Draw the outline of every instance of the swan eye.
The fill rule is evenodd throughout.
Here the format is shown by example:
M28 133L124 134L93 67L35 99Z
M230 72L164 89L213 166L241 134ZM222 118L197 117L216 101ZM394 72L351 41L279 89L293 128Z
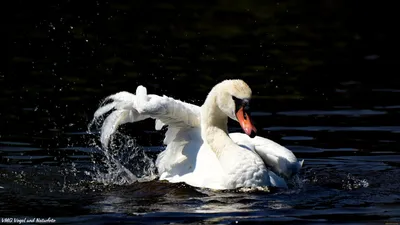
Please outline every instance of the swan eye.
M241 105L242 100L234 96L232 96L233 102L234 100L235 108L235 112L236 112L241 108L242 104Z
M235 107L235 112L236 112L241 108L243 107L244 111L249 111L249 102L250 100L246 98L247 99L241 99L234 96L232 96L233 101L234 99Z

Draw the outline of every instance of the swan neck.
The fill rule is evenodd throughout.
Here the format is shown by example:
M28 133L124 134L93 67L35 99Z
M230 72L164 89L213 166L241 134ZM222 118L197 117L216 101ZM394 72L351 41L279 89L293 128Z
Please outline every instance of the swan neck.
M203 140L205 143L209 145L211 149L215 152L218 158L220 157L227 147L234 143L230 138L228 134L228 128L227 124L228 122L228 118L226 114L219 108L217 101L218 89L214 88L209 94L205 102L202 106L201 124L201 129Z

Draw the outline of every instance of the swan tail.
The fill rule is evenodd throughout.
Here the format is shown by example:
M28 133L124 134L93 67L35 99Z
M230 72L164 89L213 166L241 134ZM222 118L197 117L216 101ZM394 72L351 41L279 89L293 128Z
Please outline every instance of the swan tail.
M300 160L298 162L298 167L299 171L303 166L304 162L304 159Z

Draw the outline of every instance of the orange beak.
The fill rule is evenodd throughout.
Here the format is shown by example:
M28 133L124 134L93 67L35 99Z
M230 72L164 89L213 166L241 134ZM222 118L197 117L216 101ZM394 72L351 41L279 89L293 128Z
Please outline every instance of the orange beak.
M246 113L243 107L242 107L237 111L236 116L238 120L240 125L246 134L252 138L256 136L257 129L255 127L252 123L251 120L250 116Z

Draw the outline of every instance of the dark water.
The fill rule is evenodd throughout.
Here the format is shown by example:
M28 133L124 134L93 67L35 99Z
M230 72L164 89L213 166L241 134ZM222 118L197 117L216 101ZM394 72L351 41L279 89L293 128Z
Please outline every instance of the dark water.
M400 86L396 77L399 73L397 24L395 18L397 7L374 2L322 1L310 3L306 1L210 1L197 2L131 1L83 1L16 1L8 9L11 13L6 27L8 56L7 69L0 72L0 217L17 219L52 218L58 223L82 223L105 224L119 222L151 224L177 223L230 224L242 223L261 224L272 222L287 224L311 223L316 224L380 224L400 222L400 145L398 141L400 134ZM210 88L225 78L242 78L252 87L254 95L254 119L263 135L291 149L299 159L305 159L304 167L294 186L287 191L274 190L270 193L247 193L235 191L215 192L193 188L182 184L170 184L156 180L148 181L155 172L152 162L160 150L163 132L154 132L154 122L148 121L122 126L114 149L106 154L98 146L98 133L87 133L94 112L104 97L122 90L133 92L138 84L146 85L150 93L164 94L200 105ZM120 164L128 168L129 172L120 170ZM236 123L231 125L232 130L238 130Z

